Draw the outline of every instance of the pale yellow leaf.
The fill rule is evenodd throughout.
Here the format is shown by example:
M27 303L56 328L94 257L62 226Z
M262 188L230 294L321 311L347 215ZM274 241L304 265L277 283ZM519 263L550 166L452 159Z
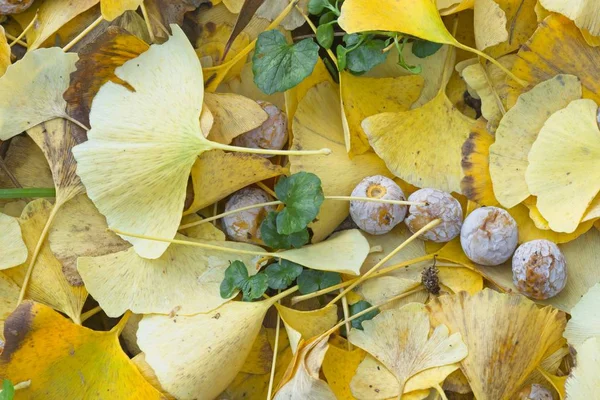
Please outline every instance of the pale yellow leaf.
M28 250L23 240L19 223L17 218L1 213L0 214L0 249L2 249L0 260L0 270L14 267L26 262L28 255Z
M576 358L577 363L565 383L566 395L566 400L593 399L597 397L600 384L600 375L597 373L600 368L600 339L595 337L589 339L582 344Z

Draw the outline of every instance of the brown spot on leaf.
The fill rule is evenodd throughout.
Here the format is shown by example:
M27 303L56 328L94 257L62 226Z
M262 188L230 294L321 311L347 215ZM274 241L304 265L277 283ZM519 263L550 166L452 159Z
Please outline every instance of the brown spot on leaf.
M25 301L16 308L10 316L6 319L4 329L5 344L3 352L0 355L0 362L5 363L9 362L13 353L14 353L19 349L27 335L30 331L34 315L32 312L33 305L33 301Z

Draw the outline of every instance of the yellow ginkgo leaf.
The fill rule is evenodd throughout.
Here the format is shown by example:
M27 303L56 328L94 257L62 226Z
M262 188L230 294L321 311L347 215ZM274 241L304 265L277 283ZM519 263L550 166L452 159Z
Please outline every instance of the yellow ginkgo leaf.
M101 215L86 194L80 194L62 206L53 222L48 235L48 241L52 251L63 267L63 273L71 285L81 286L83 282L77 270L77 258L85 256L99 256L124 250L129 247L128 243L112 232L108 230L105 217Z
M361 322L364 330L352 329L349 334L349 342L367 351L387 368L397 379L398 393L404 393L408 380L420 372L431 368L444 366L458 362L467 356L468 350L461 338L460 332L449 335L448 328L444 325L440 325L429 335L431 328L427 311L422 304L413 303L396 310L388 310L379 314L371 320Z
M326 382L319 378L319 372L328 348L328 335L311 345L303 347L295 362L293 374L290 380L277 391L274 396L274 400L300 400L309 399L336 400L336 396Z
M24 263L27 259L28 255L28 250L23 240L20 226L17 218L1 213L0 214L0 247L2 250L2 256L0 259L0 270L14 267Z
M20 14L12 15L24 29L37 15L37 20L29 31L27 32L26 37L29 51L36 49L42 45L51 35L68 22L80 14L97 4L100 0L79 0L75 2L71 0L56 0L52 1L43 1L36 3L38 6L31 7L26 11ZM68 82L68 73L66 78Z
M231 13L235 14L239 14L244 3L244 0L222 0L223 3Z
M378 361L371 355L367 355L357 368L356 373L349 384L353 395L358 399L370 400L396 398L400 395L396 377L383 364ZM415 391L428 390L444 381L444 379L459 368L459 364L455 363L425 370L411 377L406 384L403 392L408 394Z
M301 339L308 340L323 333L334 326L338 322L337 305L333 304L316 310L306 311L297 310L276 304L276 307L282 320L283 320L292 351L294 354Z
M101 12L104 19L108 21L112 21L121 15L128 10L136 10L143 2L143 0L100 0Z
M499 44L509 39L509 34L506 28L507 22L507 18L506 14L496 0L475 0L474 11L474 22L476 46L479 50L483 50L495 45Z
M270 373L274 353L269 342L268 336L266 328L262 327L256 338L251 350L240 372L241 373L245 373L257 375Z
M460 147L468 136L475 121L465 116L451 104L444 92L440 91L433 100L419 108L410 111L378 114L367 118L361 124L375 152L385 161L388 168L398 177L418 187L430 187L449 192L460 192L460 181L462 177Z
M194 195L193 202L184 214L186 215L194 213L226 197L236 191L257 182L285 174L288 170L273 163L267 159L256 155L225 152L221 150L213 150L201 154L192 166L191 173Z
M87 290L83 287L74 287L70 285L62 271L62 266L51 251L49 244L46 242L41 245L28 286L25 297L50 306L64 313L74 321L79 322L81 310L87 297ZM22 286L27 269L42 232L51 214L53 205L44 199L38 199L28 204L19 220L23 239L28 249L29 254L26 262L18 267L2 271L20 286Z
M318 58L312 73L295 87L289 90L284 93L285 107L288 119L288 125L291 127L299 104L306 95L309 90L323 82L327 82L336 88L339 88L335 84L333 79L327 68L322 60Z
M600 300L600 282L589 289L589 290L571 310L571 318L567 324L564 335L570 345L574 347L579 353L579 347L588 339L594 337L600 337L600 313L598 310L597 305Z
M444 16L454 14L464 10L469 9L474 7L474 0L436 0L436 5L440 13L440 15Z
M198 123L203 100L203 85L200 64L193 48L180 28L173 26L173 36L164 44L151 46L149 50L117 68L115 74L133 87L135 91L109 81L102 86L94 99L90 116L92 128L88 133L88 140L72 149L77 161L77 173L86 187L88 195L102 214L106 216L109 227L147 235L172 238L176 233L183 207L188 176L197 155L207 148L208 141L203 137ZM123 237L133 244L138 254L148 258L157 258L164 253L169 244L128 237ZM166 58L170 59L169 68L156 68ZM136 112L130 112L132 106Z
M400 32L433 42L456 45L456 41L446 28L439 14L434 1L428 0L414 0L409 2L386 0L374 3L361 0L346 0L342 6L341 14L338 20L341 28L348 33L352 33L368 31L385 31Z
M177 307L179 315L187 315L210 311L218 307L228 300L221 297L219 287L224 277L224 272L232 261L241 260L247 266L250 276L256 272L254 266L259 257L205 249L197 247L173 244L159 259L146 259L138 256L132 248L116 253L95 257L80 257L77 264L78 270L88 290L110 317L116 317L128 310L141 314L168 314ZM214 242L209 243L233 249L261 251L260 247L244 243L230 242ZM177 239L194 240L177 235Z
M477 399L484 400L499 400L510 399L530 373L537 367L548 351L554 351L561 346L561 336L566 322L564 313L554 310L549 307L540 309L531 301L519 295L500 294L488 288L473 295L463 292L450 296L440 296L427 305L435 324L443 324L453 331L461 334L469 350L467 357L461 361L461 369L466 376Z
M490 161L489 169L492 179L495 196L502 205L509 208L513 207L527 198L531 193L525 178L526 169L529 163L527 158L532 146L544 124L550 115L566 106L572 101L581 97L581 82L577 77L570 75L558 75L553 78L538 84L533 88L519 97L516 103L501 120L495 135L495 142L489 147Z
M555 231L570 233L576 229L588 207L600 190L600 132L596 118L598 107L593 100L583 99L573 101L565 108L552 114L545 123L532 146L528 156L529 165L525 175L528 187L532 194L537 196L537 206L542 216L548 220L550 228Z
M350 159L346 152L340 108L340 98L335 86L328 82L322 82L309 89L302 98L293 117L293 149L301 149L326 147L331 149L333 153L328 156L301 157L297 156L289 156L291 173L303 171L315 173L321 179L324 195L349 195L357 184L366 176L379 175L390 176L383 162L373 153L360 154ZM312 241L317 242L323 240L349 215L349 205L334 201L325 201L320 210L317 220L309 225L314 234Z
M269 21L273 21L284 9L288 2L284 2L277 0L264 0L262 4L256 12L256 17L263 18ZM281 25L286 31L291 31L301 26L306 22L301 12L294 8L285 18L281 23ZM308 6L309 0L299 0L297 5L306 15L308 12Z
M600 35L600 3L593 0L574 0L570 1L552 0L539 0L540 4L547 10L561 14L574 21L579 28L587 30L592 35L596 36Z
M582 222L586 222L588 221L595 220L600 217L600 192L594 199L586 211L582 219Z
M7 333L5 348L0 358L0 376L13 382L31 381L29 387L19 391L16 398L43 398L49 400L71 398L97 398L101 392L111 398L163 399L163 396L146 381L121 348L118 337L125 320L107 332L94 331L70 322L58 313L43 305L28 301L20 305L6 321L5 329Z
M62 95L69 85L69 76L75 69L75 63L78 58L76 54L63 52L60 48L50 48L33 51L28 51L22 59L9 67L0 79L0 140L6 140L20 133L41 123L57 117L66 117L66 103Z
M236 137L242 134L258 127L267 120L268 115L256 101L237 94L229 93L206 93L204 100L206 105L211 112L214 118L214 123L207 139L220 143L229 144Z
M195 399L200 393L208 399L214 398L230 384L242 367L260 330L262 321L268 309L279 299L275 296L268 300L256 302L228 302L210 313L185 316L146 315L140 322L137 334L139 347L146 355L146 361L154 370L162 387L178 399Z
M481 100L481 114L488 122L488 127L494 132L503 114L503 108L502 99L499 92L502 90L506 76L504 72L494 65L484 66L478 63L476 63L466 67L462 70L461 74L471 90L475 91ZM507 68L511 67L515 60L516 55L508 55L497 60Z
M508 103L509 108L515 103L519 95L528 90L531 86L552 78L558 74L570 74L578 77L581 81L584 97L600 102L600 71L597 71L596 67L600 61L600 52L598 48L590 47L586 42L573 22L558 14L552 14L540 23L538 28L528 41L517 53L517 59L512 69L513 74L529 83L529 87L525 88L509 79L507 81L511 88L509 92Z
M325 356L322 366L323 373L326 378L329 385L338 400L355 400L350 387L350 383L360 363L365 357L367 353L360 348L354 347L351 351L343 347L346 341L338 347L330 339L329 347Z
M196 239L207 240L222 241L226 241L226 237L225 233L216 226L207 222L202 224L196 225L185 229L181 229L180 232L185 236ZM187 215L182 218L182 225L196 222L203 219L196 213Z
M11 65L11 50L6 37L4 27L0 26L0 78L4 74L9 65Z
M368 256L363 265L363 272L365 272L379 262L390 253L401 243L407 240L412 234L405 224L398 224L393 230L384 235L371 235L367 233L364 234L372 248L381 247L381 252L373 252ZM385 267L415 259L427 256L427 252L425 248L425 242L420 240L414 240L407 244L404 248L385 263L382 267ZM422 267L430 263L430 257L425 257L425 261L410 263Z
M597 397L598 391L598 387L600 387L600 376L597 371L600 369L600 338L595 337L587 340L581 345L576 357L577 364L571 372L565 383L566 396L566 400L591 399Z
M10 278L1 271L0 272L0 340L5 340L4 333L4 325L5 321L17 306L17 300L19 296L20 290L19 286Z
M371 304L382 304L390 299L399 295L415 289L420 285L420 281L392 276L381 276L367 280L356 287L356 292L362 296L365 300ZM387 303L378 308L381 310L394 309L399 308L404 305L412 302L425 304L429 296L427 292L423 290L397 300Z
M367 117L383 112L396 112L408 110L419 96L423 85L423 78L417 75L387 78L372 78L356 76L343 70L340 74L340 87L343 112L342 117L347 151L352 155L361 154L369 150L370 146L367 138L361 126L361 122Z

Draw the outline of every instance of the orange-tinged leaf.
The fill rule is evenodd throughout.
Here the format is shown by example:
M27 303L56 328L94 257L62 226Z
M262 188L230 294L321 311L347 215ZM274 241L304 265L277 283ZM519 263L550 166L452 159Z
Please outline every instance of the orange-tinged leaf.
M6 70L11 63L11 59L10 58L11 54L11 50L6 37L4 27L0 26L0 77L4 74Z
M67 398L96 399L104 398L159 399L164 397L146 381L121 348L119 342L120 325L107 332L98 332L72 323L48 307L31 301L26 301L20 305L7 320L5 326L6 344L0 358L0 376L15 383L31 380L30 386L17 392L16 399L37 398L62 400Z
M102 15L105 20L111 21L118 17L128 10L136 10L144 0L100 0L101 8Z

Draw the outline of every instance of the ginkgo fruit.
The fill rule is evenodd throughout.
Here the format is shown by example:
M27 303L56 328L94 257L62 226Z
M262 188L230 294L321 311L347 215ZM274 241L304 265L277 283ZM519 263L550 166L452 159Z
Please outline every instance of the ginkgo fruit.
M164 44L151 46L148 51L115 69L115 75L134 88L133 92L123 86L109 81L102 86L94 99L90 114L91 129L88 133L88 141L75 147L73 151L78 164L77 172L85 186L89 196L102 214L106 216L109 227L133 233L171 238L175 235L183 209L187 179L193 164L200 153L213 149L261 154L330 154L330 149L311 151L282 151L240 148L209 141L202 134L199 122L204 93L202 69L196 53L180 28L173 24L173 36ZM169 243L158 243L124 235L125 239L131 242L139 256L158 259L165 251ZM134 104L135 113L129 111ZM165 65L163 59L171 60Z

